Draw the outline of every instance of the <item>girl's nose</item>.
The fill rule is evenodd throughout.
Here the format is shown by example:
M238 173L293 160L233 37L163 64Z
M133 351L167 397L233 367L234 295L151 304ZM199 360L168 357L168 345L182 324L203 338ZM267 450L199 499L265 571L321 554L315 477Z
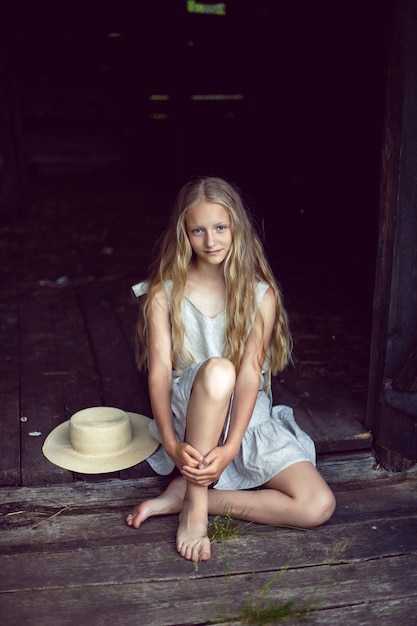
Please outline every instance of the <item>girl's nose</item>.
M214 244L214 240L213 235L211 232L207 231L206 236L206 244L208 248L214 247L213 246Z

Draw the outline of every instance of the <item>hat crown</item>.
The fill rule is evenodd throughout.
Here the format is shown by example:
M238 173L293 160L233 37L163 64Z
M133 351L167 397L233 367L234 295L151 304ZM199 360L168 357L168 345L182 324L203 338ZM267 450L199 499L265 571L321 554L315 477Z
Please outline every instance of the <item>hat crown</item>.
M90 407L79 411L71 417L69 427L69 439L72 446L75 451L83 455L96 457L101 456L106 456L119 453L130 445L133 439L132 425L128 415L123 410L112 407Z

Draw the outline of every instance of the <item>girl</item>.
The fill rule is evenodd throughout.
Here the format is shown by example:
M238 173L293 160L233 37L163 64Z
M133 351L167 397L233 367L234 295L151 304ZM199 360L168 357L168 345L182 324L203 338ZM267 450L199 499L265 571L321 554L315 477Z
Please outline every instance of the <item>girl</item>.
M336 507L333 494L315 467L315 449L311 438L299 428L289 407L272 405L270 377L284 368L291 358L291 338L280 292L238 189L221 178L202 177L190 181L179 192L173 214L148 281L134 287L135 293L143 296L143 309L139 324L139 336L142 348L138 366L147 364L149 391L154 420L149 428L162 444L147 461L157 473L167 475L176 467L181 475L173 480L161 497L140 503L127 518L127 525L137 528L150 516L178 513L177 550L186 560L209 560L211 551L207 530L209 514L228 514L241 519L266 524L314 527L329 519Z

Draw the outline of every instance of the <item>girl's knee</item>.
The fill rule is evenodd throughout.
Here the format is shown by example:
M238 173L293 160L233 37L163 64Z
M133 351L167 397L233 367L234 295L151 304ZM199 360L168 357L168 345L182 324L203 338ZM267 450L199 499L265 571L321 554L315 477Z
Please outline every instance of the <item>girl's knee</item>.
M208 359L202 367L202 376L201 381L207 394L217 398L220 394L224 393L230 396L234 388L236 380L236 372L234 366L228 359L221 357L213 357Z
M314 495L309 502L306 503L306 515L307 527L312 528L319 526L328 521L332 516L336 507L336 500L332 491L328 488Z

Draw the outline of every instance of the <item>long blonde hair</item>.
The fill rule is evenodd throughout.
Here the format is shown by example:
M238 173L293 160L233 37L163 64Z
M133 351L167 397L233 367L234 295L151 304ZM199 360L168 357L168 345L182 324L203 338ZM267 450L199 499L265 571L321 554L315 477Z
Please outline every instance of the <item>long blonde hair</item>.
M238 188L231 183L216 177L197 177L184 185L177 196L169 224L160 244L158 253L148 278L148 291L142 298L138 329L139 346L137 367L142 368L147 364L147 352L146 321L152 299L165 281L171 280L173 284L170 314L173 340L172 363L175 370L178 355L186 361L184 353L184 327L180 313L181 304L184 294L188 269L193 257L193 251L187 235L185 219L188 212L203 200L223 206L230 216L232 237L232 245L223 264L223 269L226 288L226 303L225 354L238 370L243 356L248 330L253 324L257 308L255 293L255 284L260 281L266 282L274 292L277 314L268 352L269 368L274 375L283 369L291 359L292 343L287 316L279 287L264 253L263 247Z

